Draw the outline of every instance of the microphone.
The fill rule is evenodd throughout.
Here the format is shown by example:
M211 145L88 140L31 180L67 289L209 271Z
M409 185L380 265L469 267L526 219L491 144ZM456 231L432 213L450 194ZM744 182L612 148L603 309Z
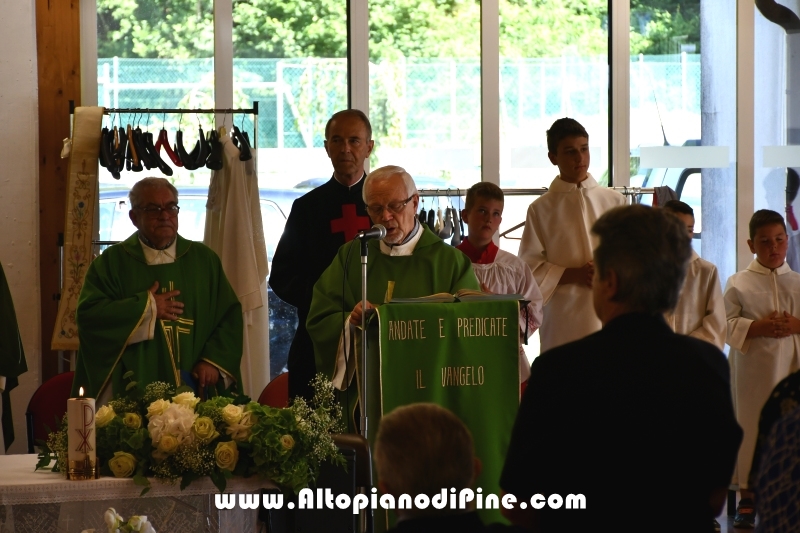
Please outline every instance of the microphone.
M383 225L379 224L374 224L371 229L367 230L361 231L357 234L357 238L364 240L368 240L373 238L382 239L386 237L386 229Z

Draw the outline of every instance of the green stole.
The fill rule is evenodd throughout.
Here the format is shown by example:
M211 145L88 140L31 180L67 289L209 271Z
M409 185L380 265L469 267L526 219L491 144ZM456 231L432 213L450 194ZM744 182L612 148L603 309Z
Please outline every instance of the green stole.
M421 402L435 403L452 411L464 422L472 434L476 455L484 466L473 488L481 487L484 500L490 495L500 495L499 481L519 404L519 304L517 300L491 300L478 302L395 304L384 305L378 309L379 327L379 339L375 339L372 330L369 354L379 349L379 364L368 368L370 385L373 389L369 396L375 404L368 404L370 443L374 442L378 430L380 417L403 405ZM478 510L485 523L504 521L498 509Z

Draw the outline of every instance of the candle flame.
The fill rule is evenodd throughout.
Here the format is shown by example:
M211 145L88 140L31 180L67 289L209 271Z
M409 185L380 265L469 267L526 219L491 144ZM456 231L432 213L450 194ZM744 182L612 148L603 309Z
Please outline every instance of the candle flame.
M83 387L80 387L79 392L79 397L83 397L84 395L84 391Z

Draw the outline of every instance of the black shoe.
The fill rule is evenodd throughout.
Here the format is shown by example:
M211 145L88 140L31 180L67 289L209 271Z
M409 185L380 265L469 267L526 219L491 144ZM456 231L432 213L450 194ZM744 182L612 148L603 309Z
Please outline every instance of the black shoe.
M741 528L750 529L754 528L755 522L755 509L753 500L749 498L743 498L739 503L734 520L734 528Z
M715 518L713 521L713 528L715 532L716 533L721 533L721 526L717 520Z

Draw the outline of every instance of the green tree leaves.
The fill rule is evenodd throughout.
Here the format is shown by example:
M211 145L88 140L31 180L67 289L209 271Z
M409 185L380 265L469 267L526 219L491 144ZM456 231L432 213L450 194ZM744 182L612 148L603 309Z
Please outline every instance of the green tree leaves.
M213 56L213 0L98 0L98 57L182 58ZM233 35L235 58L345 57L347 38L345 0L233 0ZM480 54L480 0L370 0L370 58L374 61L404 57L429 57L477 58ZM607 49L607 0L500 0L501 56L506 57L556 57L564 54L586 56L604 54ZM699 0L631 0L631 33L632 53L676 53L681 42L699 44Z

